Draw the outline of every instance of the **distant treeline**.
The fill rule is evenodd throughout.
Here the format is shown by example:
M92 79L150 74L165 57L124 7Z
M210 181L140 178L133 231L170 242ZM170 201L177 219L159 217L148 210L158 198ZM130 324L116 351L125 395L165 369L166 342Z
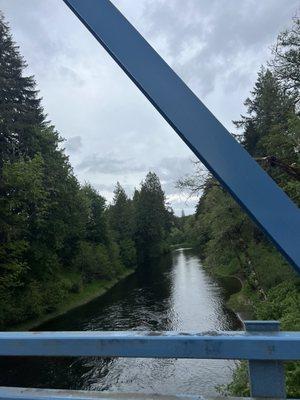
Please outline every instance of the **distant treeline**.
M166 237L172 223L173 213L167 207L159 179L154 173L149 172L139 190L135 191L133 199L128 198L122 187L117 184L112 205L107 206L104 198L89 184L79 185L61 145L62 140L54 127L46 120L33 77L24 76L25 63L12 39L9 28L1 16L0 21L0 227L0 328L39 316L54 311L72 293L81 292L81 286L94 280L111 280L149 258L157 256L167 250Z
M237 276L243 283L243 290L230 300L229 304L238 310L251 308L255 318L266 320L280 320L282 330L300 330L300 281L298 276L264 235L216 180L209 176L203 180L203 173L198 163L195 175L181 181L179 185L189 189L194 192L201 191L202 195L197 206L196 215L181 219L181 226L172 229L171 238L172 243L186 243L197 248L203 259L203 263L215 276ZM300 19L295 18L292 27L278 36L277 42L273 49L273 57L266 69L262 67L250 96L245 102L247 113L235 122L236 127L242 129L242 134L235 137L298 206L300 202L300 86ZM300 362L287 364L286 372L289 396L295 398L300 397ZM246 382L247 372L245 366L237 370L234 381L229 388L232 395L249 395L249 386Z

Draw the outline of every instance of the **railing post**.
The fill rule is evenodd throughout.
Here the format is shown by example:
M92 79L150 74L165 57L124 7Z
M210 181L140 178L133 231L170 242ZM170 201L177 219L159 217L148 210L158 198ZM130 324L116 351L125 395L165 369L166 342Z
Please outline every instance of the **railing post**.
M250 389L252 397L279 398L286 398L284 367L282 361L256 360L249 360L249 369ZM244 321L246 332L252 333L277 332L280 330L280 325L278 321Z

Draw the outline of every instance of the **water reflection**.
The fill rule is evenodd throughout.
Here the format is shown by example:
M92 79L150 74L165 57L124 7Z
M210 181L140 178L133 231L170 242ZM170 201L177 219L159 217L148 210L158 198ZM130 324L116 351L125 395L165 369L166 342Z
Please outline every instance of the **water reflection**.
M86 305L68 313L39 327L39 330L171 330L189 331L229 330L239 328L239 322L235 316L224 308L224 302L222 288L203 270L199 257L189 250L180 249L150 265L146 265L136 273L120 283L104 296ZM80 389L172 393L184 393L208 395L216 395L215 386L230 381L233 363L229 361L217 360L177 360L141 359L59 358L27 358L4 359L0 360L0 384L10 386L25 386Z

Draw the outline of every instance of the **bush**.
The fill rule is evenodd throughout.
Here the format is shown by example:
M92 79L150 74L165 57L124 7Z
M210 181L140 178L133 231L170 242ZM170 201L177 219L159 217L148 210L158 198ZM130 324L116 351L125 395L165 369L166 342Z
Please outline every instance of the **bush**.
M228 396L249 397L250 395L250 390L248 374L248 367L246 361L242 361L235 370L233 374L233 378L231 383L227 385L220 386L216 389L224 396Z
M43 290L44 310L46 313L53 312L57 309L59 305L63 303L69 291L71 286L71 282L67 280L61 280L57 279L57 280L51 282L47 282L44 286Z
M126 268L132 268L136 266L137 261L137 257L135 245L134 241L130 239L126 239L121 241L119 245L120 249L120 257L122 261L122 262Z
M70 288L69 291L71 293L80 293L82 289L82 283L81 281L79 282L74 282Z
M113 267L110 261L109 255L107 250L104 245L94 245L87 242L81 242L79 248L78 252L74 260L74 265L77 270L82 274L82 278L87 282L90 282L95 279L110 279L114 274Z

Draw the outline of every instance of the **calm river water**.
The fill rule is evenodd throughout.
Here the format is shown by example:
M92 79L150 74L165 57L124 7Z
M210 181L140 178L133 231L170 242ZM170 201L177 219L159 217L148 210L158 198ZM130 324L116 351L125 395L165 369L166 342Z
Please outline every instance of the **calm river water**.
M199 257L187 249L179 249L137 272L118 284L105 295L90 303L40 326L38 330L50 331L57 330L163 330L186 331L233 330L241 328L238 318L224 306L225 291L202 267ZM78 358L27 358L0 358L0 385L9 386L39 387L120 391L135 392L154 392L164 394L187 393L192 394L217 395L216 386L230 381L234 365L232 361L220 360L122 359Z

